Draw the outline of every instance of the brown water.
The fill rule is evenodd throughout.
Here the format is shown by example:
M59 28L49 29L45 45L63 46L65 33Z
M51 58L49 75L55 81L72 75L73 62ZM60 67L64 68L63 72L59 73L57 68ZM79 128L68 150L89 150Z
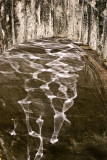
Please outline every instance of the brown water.
M106 160L107 156L106 147L106 115L107 99L106 94L98 74L94 66L89 62L87 58L83 61L83 57L84 53L77 47L72 44L69 40L53 39L40 39L38 40L33 40L19 45L0 55L0 132L1 150L0 150L2 159L13 160L79 160Z

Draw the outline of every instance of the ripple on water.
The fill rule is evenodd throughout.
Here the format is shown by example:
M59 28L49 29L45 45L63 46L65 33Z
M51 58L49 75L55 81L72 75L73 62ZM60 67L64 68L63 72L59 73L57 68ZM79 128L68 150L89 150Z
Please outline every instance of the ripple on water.
M58 142L58 138L59 134L64 122L70 123L66 116L66 112L72 107L74 103L74 99L76 98L77 94L77 84L78 72L83 68L83 64L80 55L76 51L75 47L69 41L69 44L61 43L57 40L52 42L48 40L38 40L36 41L32 41L25 43L21 44L15 48L12 48L8 53L4 54L5 60L1 63L0 67L1 71L12 71L12 79L13 83L18 78L23 83L16 87L5 87L5 90L1 96L5 96L9 98L8 100L14 101L19 104L23 111L22 111L25 115L25 119L23 123L26 123L27 131L26 147L28 160L33 159L35 160L43 158L43 149L44 151L43 144L45 140L49 145L49 140L53 144ZM16 121L14 121L14 129L10 132L11 136L17 136L17 132L20 136L21 131L17 130L19 125L16 125ZM37 150L31 148L35 146L36 139L39 139L38 146ZM7 78L7 83L10 83L9 78ZM72 50L76 52L76 53L69 52ZM34 140L34 145L31 145ZM15 74L16 77L13 76Z

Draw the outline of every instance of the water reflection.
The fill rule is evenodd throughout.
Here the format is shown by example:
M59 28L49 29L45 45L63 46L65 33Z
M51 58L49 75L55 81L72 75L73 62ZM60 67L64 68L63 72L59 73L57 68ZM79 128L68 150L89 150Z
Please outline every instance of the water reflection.
M73 105L77 96L77 90L78 72L82 70L84 66L84 63L81 57L82 56L78 49L75 49L75 47L72 43L66 44L62 44L58 39L53 41L49 40L32 41L25 44L21 44L17 47L10 50L5 53L2 58L3 64L7 65L7 62L10 67L6 68L4 66L3 75L9 76L7 75L10 74L12 75L11 79L7 78L7 84L10 80L15 81L15 85L18 83L16 90L13 94L13 97L15 93L15 98L10 101L17 103L17 107L21 106L21 114L25 114L20 118L25 119L22 121L26 122L27 131L22 135L19 130L19 122L13 118L12 118L14 129L9 132L11 136L15 137L19 136L27 137L26 139L27 143L23 142L24 147L26 147L26 157L21 158L24 160L26 159L29 160L39 160L43 157L44 149L44 143L48 143L50 145L49 141L54 145L58 140L60 131L63 126L64 122L66 122L70 125L72 123L69 119L66 114ZM36 144L36 138L37 140L37 146L30 147L29 143L30 143L29 137L32 137ZM14 159L21 160L20 155L15 156L13 152ZM48 126L51 130L47 130ZM18 91L20 85L21 89ZM34 150L35 154L31 152ZM24 91L22 92L22 87ZM51 123L52 119L54 121ZM49 137L46 136L49 134Z

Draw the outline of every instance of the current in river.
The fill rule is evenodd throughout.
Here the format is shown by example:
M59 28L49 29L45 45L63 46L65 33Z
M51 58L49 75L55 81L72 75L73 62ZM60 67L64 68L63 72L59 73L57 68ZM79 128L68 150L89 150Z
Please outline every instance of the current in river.
M52 39L44 39L32 40L28 42L20 44L12 48L1 55L0 56L0 128L0 137L1 148L5 151L1 154L5 160L94 160L95 155L92 154L90 150L94 147L97 154L98 146L97 137L104 136L106 125L104 125L106 120L105 113L103 106L105 102L102 98L100 91L102 91L95 69L88 61L83 61L84 52L78 47L73 44L70 40L58 38L58 39L50 38Z

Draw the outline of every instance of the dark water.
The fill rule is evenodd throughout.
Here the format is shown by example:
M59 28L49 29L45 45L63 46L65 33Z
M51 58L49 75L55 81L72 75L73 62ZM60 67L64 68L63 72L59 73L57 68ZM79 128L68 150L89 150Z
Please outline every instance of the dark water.
M106 116L107 98L102 84L94 65L89 62L87 58L83 59L84 53L77 47L72 44L69 40L53 39L42 39L34 41L30 41L15 47L1 55L0 56L0 134L1 152L0 156L5 160L41 160L39 159L48 160L106 160L107 156L106 143Z

